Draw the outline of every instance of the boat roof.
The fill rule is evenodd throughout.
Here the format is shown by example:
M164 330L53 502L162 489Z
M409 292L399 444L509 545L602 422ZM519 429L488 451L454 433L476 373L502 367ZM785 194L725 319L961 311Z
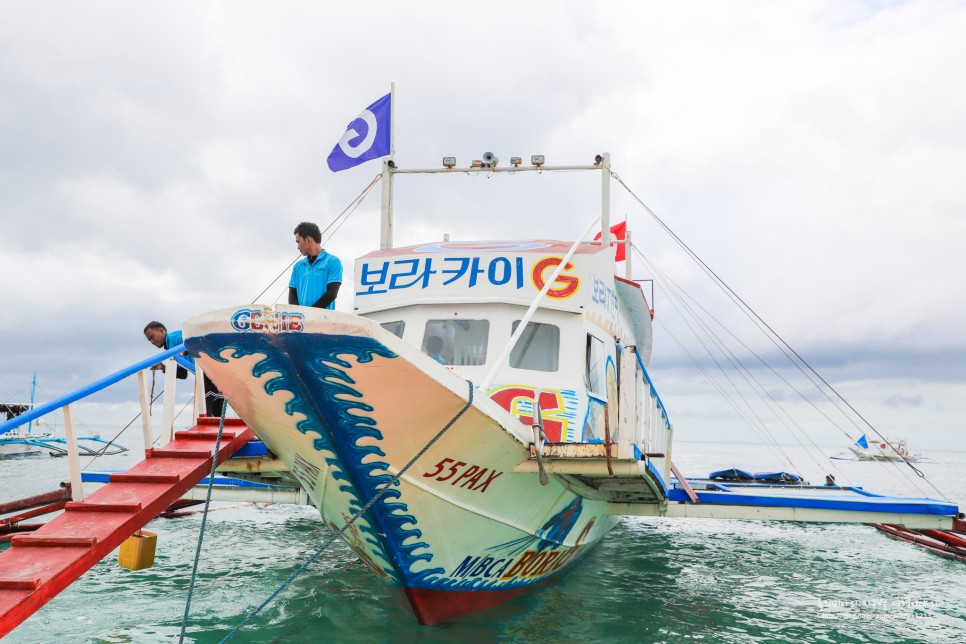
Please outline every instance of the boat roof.
M373 251L358 259L399 256L427 253L444 253L448 254L461 253L470 255L488 253L528 253L543 254L550 253L567 254L574 241L567 241L544 239L530 240L454 241L433 242ZM584 242L577 247L575 254L590 255L606 251L604 246L598 243L588 243Z

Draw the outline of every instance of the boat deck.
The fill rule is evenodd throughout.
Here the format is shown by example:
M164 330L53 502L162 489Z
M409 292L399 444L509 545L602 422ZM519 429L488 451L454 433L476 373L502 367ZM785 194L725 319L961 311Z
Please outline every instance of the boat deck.
M958 505L947 501L925 498L912 498L878 495L857 487L816 486L725 482L697 478L686 480L697 497L697 502L691 501L681 480L673 480L668 493L668 505L660 508L636 507L631 504L614 504L611 513L644 516L690 517L726 519L867 523L892 523L918 529L949 529L959 514Z

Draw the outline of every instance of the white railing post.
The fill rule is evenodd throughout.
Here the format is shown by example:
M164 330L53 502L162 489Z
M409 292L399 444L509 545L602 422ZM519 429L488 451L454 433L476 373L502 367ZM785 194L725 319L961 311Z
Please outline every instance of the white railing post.
M73 501L82 501L84 497L82 484L77 435L73 417L73 412L72 405L68 404L63 409L63 415L68 456L68 460L71 484L71 493Z
M195 362L195 369L194 396L193 416L195 424L199 418L203 414L207 414L207 405L206 394L204 384L204 374L202 368Z
M150 395L146 380L147 370L142 370L137 373L140 398L140 404L144 445L144 449L150 449L153 444L153 434L151 425L150 410Z
M174 416L175 394L176 387L177 371L178 364L172 359L170 359L165 362L165 386L162 419L161 436L166 438L165 444L173 440L174 428L173 430Z

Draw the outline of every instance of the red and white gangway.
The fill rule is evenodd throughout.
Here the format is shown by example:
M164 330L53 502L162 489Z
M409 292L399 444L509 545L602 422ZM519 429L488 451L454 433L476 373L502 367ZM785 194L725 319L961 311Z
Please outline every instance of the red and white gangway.
M200 370L196 371L194 416L198 423L190 430L174 432L175 360L194 370L180 355L185 349L183 344L143 360L67 395L0 424L1 434L58 409L63 409L73 501L66 502L63 513L29 534L19 534L11 537L11 546L0 554L0 638L7 634L158 515L188 492L212 472L212 458L220 465L252 439L255 434L239 419L225 418L220 443L217 438L222 419L202 416L204 392ZM137 374L141 400L141 411L146 459L123 473L111 473L108 483L85 498L83 491L77 443L71 404L131 376ZM166 361L161 437L168 439L162 448L150 448L155 439L151 423L146 375L152 366Z
M210 474L219 426L218 418L201 417L198 424L190 430L176 432L174 440L163 447L146 450L146 459L124 473L111 474L110 482L82 501L68 502L63 513L32 533L12 536L10 548L0 554L0 637L3 637L169 506ZM240 419L226 419L216 460L221 464L254 437L252 432Z

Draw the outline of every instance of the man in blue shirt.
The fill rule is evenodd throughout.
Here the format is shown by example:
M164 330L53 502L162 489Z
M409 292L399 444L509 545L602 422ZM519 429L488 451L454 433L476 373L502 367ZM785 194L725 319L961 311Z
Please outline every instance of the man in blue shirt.
M183 343L182 330L168 332L164 324L156 320L148 323L144 329L144 336L155 346L162 349L170 349ZM219 417L223 414L224 398L212 381L204 374L204 381L206 412L208 416ZM183 367L177 366L177 378L182 379L187 378L187 370ZM194 358L185 352L184 357L194 365ZM164 370L164 364L159 364L151 368Z
M336 300L342 280L342 262L321 248L321 231L315 223L301 222L294 231L298 251L305 256L296 262L290 279L288 303L321 308L334 309Z

